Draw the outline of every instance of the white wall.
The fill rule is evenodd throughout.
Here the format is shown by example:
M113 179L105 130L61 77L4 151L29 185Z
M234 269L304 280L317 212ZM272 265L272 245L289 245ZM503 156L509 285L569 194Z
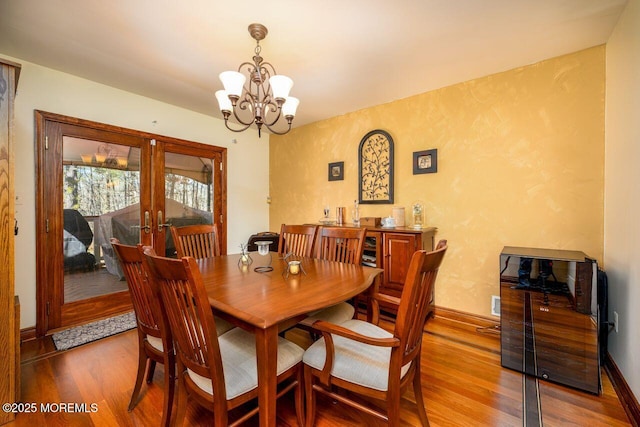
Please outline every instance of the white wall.
M0 51L0 56L22 65L15 105L15 174L16 216L20 230L16 240L16 294L20 296L21 310L21 328L35 327L36 313L35 231L34 110L40 110L212 145L227 147L228 175L228 253L239 253L239 243L245 243L251 234L268 229L269 221L267 204L269 172L269 134L264 135L258 140L257 132L247 131L237 134L227 130L222 120L167 104L63 73L4 55ZM218 107L211 87L211 112ZM237 144L230 142L233 138L237 139Z
M609 315L611 321L615 310L619 315L619 332L609 334L609 351L636 397L640 398L640 331L638 327L640 323L640 223L640 123L640 26L640 1L632 0L628 4L607 44L605 147L605 215L604 264L609 280Z

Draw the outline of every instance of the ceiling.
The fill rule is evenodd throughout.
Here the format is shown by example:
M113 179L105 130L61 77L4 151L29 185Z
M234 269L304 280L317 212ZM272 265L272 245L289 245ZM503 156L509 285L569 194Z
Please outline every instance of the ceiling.
M273 64L278 72L295 80L291 94L301 101L294 127L391 101L605 43L628 0L332 0L314 1L288 0L241 0L235 1L189 0L0 0L0 53L195 111L221 118L213 92L222 88L217 74L226 70L236 70L240 63L251 59L255 45L247 30L249 23L256 22L266 25L270 33L261 44L263 59Z

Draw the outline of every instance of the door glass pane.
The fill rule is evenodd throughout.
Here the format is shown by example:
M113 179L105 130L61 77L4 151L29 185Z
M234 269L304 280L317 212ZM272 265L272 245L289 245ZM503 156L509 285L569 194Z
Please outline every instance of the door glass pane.
M65 290L64 297L65 303L126 290L127 285L109 241L110 237L116 237L123 243L133 245L140 241L139 215L140 191L140 149L132 147L64 136L63 141L63 251L65 278L64 283Z
M212 224L212 216L214 200L213 196L214 192L213 177L212 173L214 164L212 159L167 152L165 156L165 222L177 227L200 224ZM175 248L170 233L165 233L167 256L175 256Z

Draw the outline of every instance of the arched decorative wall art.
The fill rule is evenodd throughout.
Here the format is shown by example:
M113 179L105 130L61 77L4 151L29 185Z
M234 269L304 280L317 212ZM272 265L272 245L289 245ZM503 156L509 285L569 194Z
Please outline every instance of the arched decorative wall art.
M362 139L359 146L358 156L359 162L359 202L362 204L390 204L394 203L394 193L393 189L394 179L394 172L393 168L394 160L394 149L393 140L390 134L382 130L374 130L367 133Z

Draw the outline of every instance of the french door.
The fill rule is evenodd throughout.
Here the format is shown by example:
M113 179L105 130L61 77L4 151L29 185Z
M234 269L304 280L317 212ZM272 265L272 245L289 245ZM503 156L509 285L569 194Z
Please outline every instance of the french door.
M131 310L131 303L126 283L109 240L114 236L122 243L151 245L159 255L175 256L169 226L219 223L221 250L226 252L226 149L43 112L36 111L37 195L36 263L37 267L37 309L36 332L39 337L51 331Z

